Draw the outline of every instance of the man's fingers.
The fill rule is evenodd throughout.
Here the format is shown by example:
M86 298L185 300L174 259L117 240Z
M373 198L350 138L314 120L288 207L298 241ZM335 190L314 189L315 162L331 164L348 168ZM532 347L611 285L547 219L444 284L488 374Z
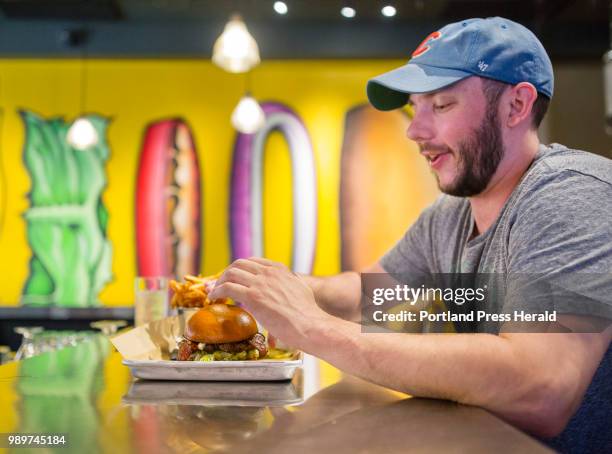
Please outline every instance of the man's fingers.
M255 261L251 259L237 259L227 268L239 268L243 270L247 271L253 274L258 274L261 270L262 264Z
M217 279L206 281L204 285L207 293L210 293L217 283Z
M248 287L243 285L231 282L226 282L222 284L217 284L209 295L209 299L214 300L224 298L230 298L238 302L248 302Z
M227 282L236 283L247 287L251 285L255 278L255 275L252 273L243 269L235 267L228 268L216 282L214 288Z
M275 267L281 267L285 266L278 262L273 261L262 257L251 257L247 260L254 262L255 262L261 265Z

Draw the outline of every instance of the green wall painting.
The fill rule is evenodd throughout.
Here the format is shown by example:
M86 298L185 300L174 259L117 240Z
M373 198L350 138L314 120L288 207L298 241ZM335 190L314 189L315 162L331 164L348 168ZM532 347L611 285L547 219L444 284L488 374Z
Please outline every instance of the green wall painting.
M106 131L110 120L95 114L87 116L98 133L98 143L85 150L79 150L71 147L66 140L67 133L72 123L66 122L61 118L45 119L30 111L20 111L21 117L25 125L25 145L23 155L24 162L31 180L31 188L29 194L30 206L24 214L27 225L27 237L32 253L29 266L29 274L22 293L21 304L41 306L88 307L100 305L98 298L99 293L112 278L111 272L112 248L107 236L108 212L102 201L102 193L107 185L105 165L110 153Z

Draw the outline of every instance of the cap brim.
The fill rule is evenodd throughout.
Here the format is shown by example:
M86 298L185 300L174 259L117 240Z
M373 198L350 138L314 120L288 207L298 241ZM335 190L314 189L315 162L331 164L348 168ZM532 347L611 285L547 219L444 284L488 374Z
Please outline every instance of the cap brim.
M427 93L440 89L473 75L464 71L409 63L401 67L378 76L367 82L367 95L370 102L376 109L385 111L399 108L407 103L409 95L413 93Z

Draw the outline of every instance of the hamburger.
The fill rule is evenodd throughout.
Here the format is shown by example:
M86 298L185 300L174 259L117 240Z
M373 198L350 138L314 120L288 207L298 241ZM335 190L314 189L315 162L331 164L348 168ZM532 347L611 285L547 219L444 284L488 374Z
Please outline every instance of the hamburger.
M178 348L177 361L230 361L259 359L265 357L267 353L266 339L263 334L258 332L257 323L251 314L238 306L232 306L222 303L213 303L199 310L188 320L183 338L179 343Z

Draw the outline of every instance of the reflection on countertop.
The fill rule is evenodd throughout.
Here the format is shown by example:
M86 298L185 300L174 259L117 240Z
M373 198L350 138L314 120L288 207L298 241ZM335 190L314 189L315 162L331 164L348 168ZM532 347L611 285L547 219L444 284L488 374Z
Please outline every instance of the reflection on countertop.
M292 381L270 382L227 382L167 381L136 380L132 383L128 392L123 398L123 402L129 404L136 404L167 405L171 404L209 406L273 406L284 406L301 404L304 400L302 371L300 369Z

